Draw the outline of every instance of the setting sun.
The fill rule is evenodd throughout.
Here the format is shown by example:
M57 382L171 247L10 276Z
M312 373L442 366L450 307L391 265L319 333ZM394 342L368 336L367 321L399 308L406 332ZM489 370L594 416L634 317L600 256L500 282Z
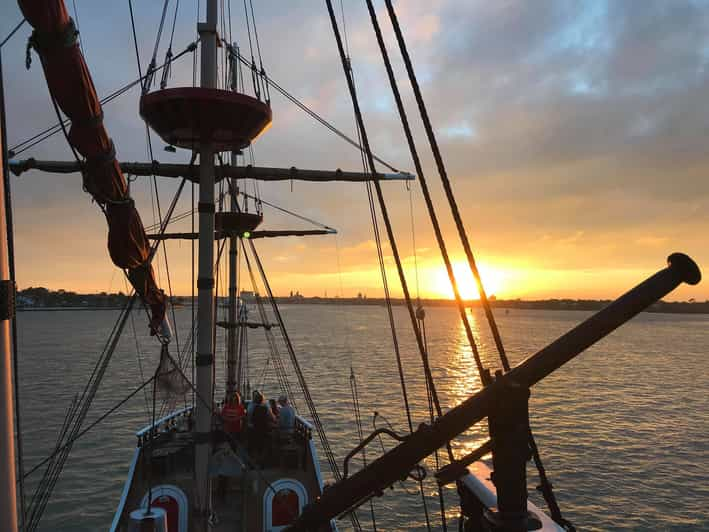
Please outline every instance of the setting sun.
M479 299L479 296L476 283L467 263L462 261L453 263L453 269L462 298L467 300L474 299ZM426 288L431 294L434 297L453 299L454 295L445 267L442 266L431 271ZM501 271L481 265L479 267L484 288L488 296L493 295L498 295L500 291L504 291L504 286L505 276Z

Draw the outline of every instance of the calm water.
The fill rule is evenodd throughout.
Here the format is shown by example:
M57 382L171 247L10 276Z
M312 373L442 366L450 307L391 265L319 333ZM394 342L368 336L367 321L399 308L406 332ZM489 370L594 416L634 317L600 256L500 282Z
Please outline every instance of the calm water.
M545 464L555 487L563 513L582 530L709 530L709 316L642 315L532 389L531 419ZM297 306L284 306L282 310L315 401L339 461L356 441L350 390L350 365L355 369L366 431L372 430L372 412L380 412L399 432L407 429L388 324L383 307ZM26 464L31 466L47 455L73 396L81 392L118 312L24 312L18 315ZM145 396L139 395L76 444L50 502L40 528L47 531L82 531L107 530L118 501L135 443L134 432L149 421ZM444 409L456 404L479 387L473 360L454 309L430 309L426 320L434 375ZM144 375L152 374L160 352L145 334L145 315L135 312L137 340L129 324L88 417L88 423L136 388ZM497 315L511 362L517 363L588 316L582 312L512 310ZM414 484L396 485L375 502L377 524L380 530L425 530L422 505ZM428 418L421 368L403 308L396 312L415 424ZM266 345L259 331L250 332L252 383L260 384ZM481 314L472 314L486 363L496 367L496 355ZM484 439L483 427L471 430L453 443L457 455L473 448ZM436 485L429 481L425 484L430 514L438 516ZM454 491L446 492L450 529L457 529ZM177 311L182 343L192 314L185 308ZM262 387L277 394L275 375L267 371ZM363 528L372 529L368 510L359 512Z

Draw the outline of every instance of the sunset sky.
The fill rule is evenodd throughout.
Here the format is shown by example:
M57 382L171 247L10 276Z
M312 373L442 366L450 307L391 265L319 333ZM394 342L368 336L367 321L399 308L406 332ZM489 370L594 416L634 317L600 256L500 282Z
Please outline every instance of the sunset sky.
M502 298L613 298L662 267L670 252L685 251L707 270L709 262L709 2L703 1L411 1L397 1L401 21L470 238L490 293ZM262 198L336 228L340 235L257 242L277 295L298 290L305 295L383 295L364 184L260 184ZM80 175L59 176L31 172L13 180L18 285L92 292L126 290L121 272L112 265L106 249L106 223L99 209L82 189ZM355 136L352 110L324 2L262 0L254 3L264 62L270 76L346 133ZM373 151L399 168L414 171L363 1L345 1L350 52ZM266 166L361 170L359 153L273 92L273 126L255 144L256 163ZM138 77L127 2L76 0L82 43L100 97ZM30 29L26 25L2 50L10 147L56 122L38 58L25 70L25 48ZM376 1L446 237L466 297L472 295L472 284L450 215L383 6ZM418 283L423 297L451 297L418 184L412 186ZM105 122L122 161L147 161L144 126L138 115L138 88L105 106ZM402 182L383 184L412 289L416 286L408 190ZM162 2L135 1L143 68L151 56ZM174 292L190 294L190 242L174 242L167 247ZM177 53L196 38L196 2L181 2L173 49ZM70 161L71 154L61 134L19 156ZM131 186L146 227L156 222L147 179L141 178ZM307 224L266 208L263 229L306 228ZM22 18L13 1L0 6L0 38ZM679 289L667 299L709 299L709 281ZM192 61L190 55L175 65L171 86L192 83ZM232 24L242 48L247 46L242 3L234 2ZM154 135L155 157L162 161L188 162L188 152L167 153ZM174 180L160 179L160 199L164 211L178 184ZM393 295L401 295L389 246L384 247ZM164 257L159 257L159 283L166 288ZM189 210L189 189L175 212ZM188 219L173 230L190 230ZM164 39L157 60L164 60Z

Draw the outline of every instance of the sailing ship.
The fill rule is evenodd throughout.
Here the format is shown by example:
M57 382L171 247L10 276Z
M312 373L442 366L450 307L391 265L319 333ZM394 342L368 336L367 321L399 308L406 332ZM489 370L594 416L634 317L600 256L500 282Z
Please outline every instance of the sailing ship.
M426 458L442 451L449 461L434 472L440 486L456 483L465 530L574 530L561 515L528 423L529 388L682 283L697 284L701 277L697 265L683 253L669 256L668 266L515 368L510 367L467 238L391 0L385 2L416 98L440 175L504 368L494 375L482 365L456 282L372 2L366 2L416 169L415 175L392 168L389 174L376 170L385 162L372 153L358 101L352 72L331 0L325 1L356 116L359 138L355 143L366 163L362 173L237 165L240 156L272 123L269 91L277 86L260 63L241 56L237 46L220 35L218 0L206 0L206 19L197 25L198 39L181 54L173 55L171 45L164 64L158 67L154 58L138 81L142 88L139 112L145 123L174 150L183 149L192 153L190 164L120 163L103 121L102 108L63 0L19 1L22 12L34 31L29 44L39 56L64 133L77 161L9 160L3 127L3 186L9 191L8 168L17 174L34 169L50 172L82 172L84 188L104 211L109 227L109 252L114 263L125 272L135 291L122 314L83 397L73 405L45 473L46 487L30 508L18 501L13 416L13 385L10 368L13 278L7 243L12 234L6 193L0 195L0 267L2 295L0 342L4 365L0 384L4 408L0 430L0 530L35 530L56 478L76 439L118 337L136 302L149 312L149 327L159 346L160 359L152 379L153 409L151 422L137 433L137 444L110 531L217 531L336 530L339 519L349 519L355 529L361 529L355 510L393 484L407 478L421 486ZM256 212L249 212L238 179L274 180L359 181L367 183L371 205L378 204L398 271L424 371L431 409L430 421L402 435L383 428L361 438L338 468L253 241L260 238L330 234L333 229L258 231L263 218L259 198L251 197ZM425 311L410 296L380 187L385 180L416 180L420 184L484 388L448 412L441 410L430 368L424 330ZM310 415L298 415L283 429L263 433L240 418L236 432L226 412L237 396L251 397L246 336L248 329L262 329L271 344L278 329ZM159 243L174 237L199 241L197 313L193 331L195 383L185 373L181 353L171 352L172 328L168 296L158 287L151 263ZM147 235L131 197L125 174L171 177L199 184L198 232L166 233L175 205L173 201L154 234ZM228 243L229 289L226 320L216 320L215 279L215 240L222 250ZM170 67L181 55L200 52L200 87L168 87ZM449 443L469 427L487 418L491 440L465 456L454 456ZM227 376L224 399L214 399L215 329L219 326L227 332ZM249 306L237 297L237 255L248 261L250 275L260 274L266 293L263 299L256 291ZM382 434L395 439L398 445L350 473L352 459ZM549 516L528 500L526 470L529 459L535 461ZM335 481L326 487L313 435L318 437ZM216 209L215 183L225 183L229 209ZM218 47L226 60L229 74L221 86L217 79ZM173 410L159 417L155 405L161 393ZM174 397L191 397L191 404L176 409ZM246 405L263 413L256 394ZM247 95L244 69L251 78L253 92ZM441 522L447 529L444 502L440 495ZM274 359L277 373L283 376L283 361ZM152 90L157 73L163 74L158 89ZM480 459L492 455L491 468Z

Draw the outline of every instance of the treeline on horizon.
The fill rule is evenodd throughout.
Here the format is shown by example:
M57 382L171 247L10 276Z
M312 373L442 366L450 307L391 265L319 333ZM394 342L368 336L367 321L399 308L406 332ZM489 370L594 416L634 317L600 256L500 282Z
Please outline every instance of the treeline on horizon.
M574 310L593 311L602 309L613 300L560 299L527 300L519 299L498 299L493 295L488 298L492 307L503 309L558 310ZM370 298L362 295L352 298L339 298L307 297L299 295L288 297L275 297L279 303L312 304L378 305L385 305L385 298ZM709 300L702 302L691 300L682 302L673 302L659 301L648 308L646 312L669 313L685 313L698 314L709 313ZM422 299L421 302L424 307L452 307L456 305L455 300L449 299ZM477 300L464 300L466 307L476 308L481 307L481 302ZM402 298L391 298L392 304L399 305L404 305L406 301Z
M84 294L60 289L55 291L40 287L30 287L18 291L16 301L18 308L105 308L123 307L129 296L122 292L114 293L100 293ZM560 299L526 300L520 299L505 300L490 296L491 305L496 308L505 309L556 310L573 310L592 311L599 310L609 304L612 300ZM371 298L361 294L356 297L307 297L297 293L295 295L275 297L279 303L294 304L385 305L385 298ZM679 302L658 301L646 311L664 313L689 313L694 314L709 313L709 301L700 302L693 300ZM448 299L421 299L422 304L426 307L449 307L455 305L455 301ZM177 306L189 304L191 296L175 296L172 302ZM464 303L473 308L480 307L481 303L477 300L469 300ZM391 298L394 305L404 305L404 300L399 298ZM245 291L244 295L247 302L253 297L253 293ZM225 301L221 296L219 301Z
M67 291L62 289L55 291L42 287L30 287L16 292L16 304L18 308L32 308L36 307L59 308L63 307L78 308L84 307L91 308L105 308L122 307L129 297L122 292L116 293L108 293L104 292L89 294L83 294L71 291Z

